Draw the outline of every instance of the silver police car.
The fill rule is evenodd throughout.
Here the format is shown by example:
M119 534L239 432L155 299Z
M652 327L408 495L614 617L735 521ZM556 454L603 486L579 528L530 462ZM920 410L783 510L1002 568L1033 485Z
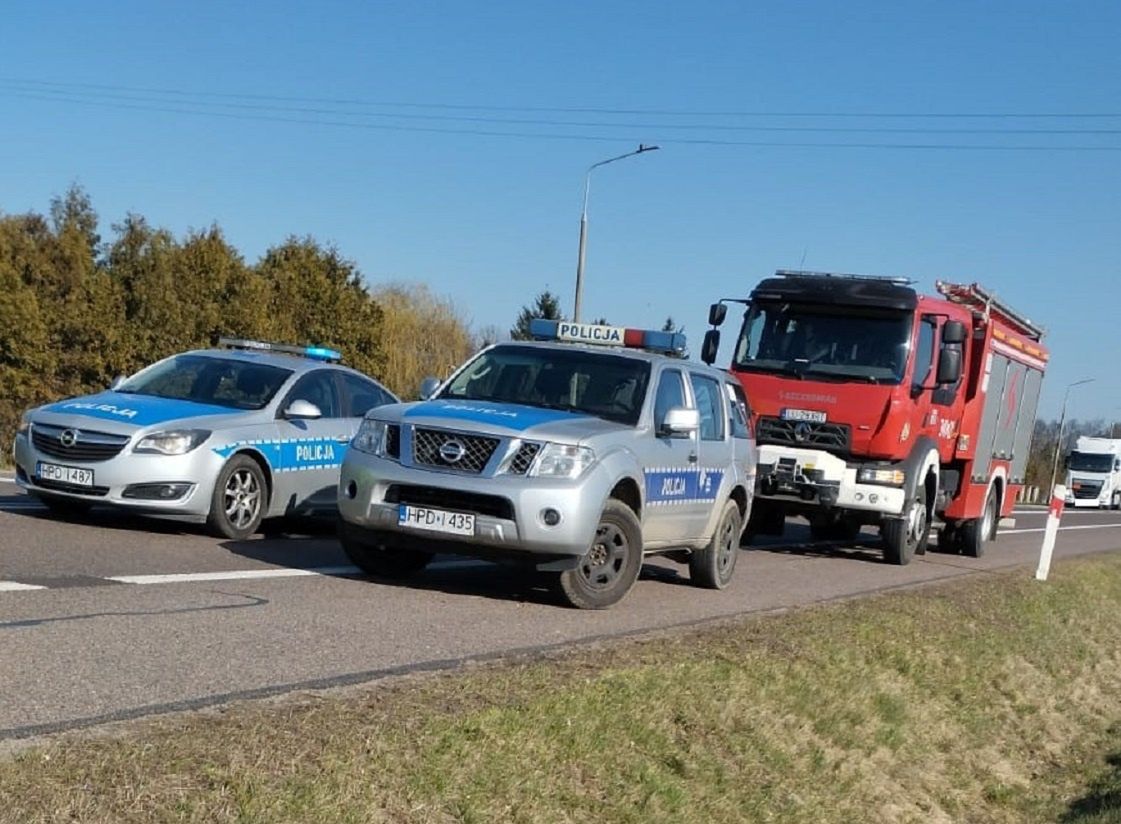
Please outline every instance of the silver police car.
M347 554L363 570L377 577L403 577L421 570L436 552L519 560L556 574L562 596L574 607L604 609L622 599L638 577L644 554L661 553L688 564L692 580L703 587L724 588L731 580L754 489L755 456L747 402L739 383L720 370L682 359L684 335L614 327L536 320L530 326L536 341L500 343L482 351L421 402L380 407L368 413L343 462L339 486L340 537Z
M370 377L339 364L340 353L319 347L299 347L223 338L220 349L185 352L159 361L99 394L69 399L30 410L23 417L13 446L17 483L53 510L72 515L97 504L205 523L216 536L243 539L255 531L263 518L334 510L339 467L365 412L398 399Z

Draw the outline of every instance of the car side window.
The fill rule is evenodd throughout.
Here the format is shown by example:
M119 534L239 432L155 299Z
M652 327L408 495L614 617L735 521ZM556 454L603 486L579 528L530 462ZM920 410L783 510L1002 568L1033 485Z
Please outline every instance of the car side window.
M375 407L395 402L393 397L374 382L348 373L341 374L346 400L344 407L344 417L363 417L367 411Z
M690 377L700 417L700 438L704 441L724 440L725 403L719 381L713 378L690 372Z
M341 416L341 409L338 393L333 374L330 370L319 370L305 375L298 380L288 396L286 406L290 405L294 400L305 400L318 407L323 418L336 418Z
M934 349L935 327L935 322L934 318L924 316L920 323L915 360L914 375L912 383L914 391L919 391L926 383L931 373Z
M727 397L729 426L733 438L750 438L749 422L750 418L750 411L742 387L736 383L729 382L724 385Z
M654 419L655 430L659 430L664 421L666 414L671 408L688 406L685 399L684 383L681 371L674 369L668 369L663 371L659 379L655 398Z

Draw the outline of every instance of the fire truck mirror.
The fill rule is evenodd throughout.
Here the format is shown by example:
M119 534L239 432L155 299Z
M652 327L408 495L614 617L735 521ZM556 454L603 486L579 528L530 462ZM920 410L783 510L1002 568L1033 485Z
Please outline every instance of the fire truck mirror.
M939 357L936 381L940 385L949 385L956 384L961 377L962 371L962 352L959 348L947 347L942 347Z
M708 330L703 339L701 358L704 363L711 365L715 362L719 348L720 338L720 332L715 329Z
M959 321L955 321L951 320L946 322L943 327L942 336L942 342L945 344L959 344L965 342L967 331L965 325Z
M727 310L727 306L722 303L715 303L710 306L709 315L709 324L712 326L720 326L725 320Z

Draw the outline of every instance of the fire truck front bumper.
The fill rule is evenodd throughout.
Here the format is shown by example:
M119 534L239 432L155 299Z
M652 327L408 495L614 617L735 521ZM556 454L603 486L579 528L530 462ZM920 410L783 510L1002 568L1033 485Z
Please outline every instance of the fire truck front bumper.
M850 464L838 457L822 451L763 444L759 449L756 494L761 497L829 508L851 509L891 515L900 515L904 509L905 494L902 484L902 472L879 464Z

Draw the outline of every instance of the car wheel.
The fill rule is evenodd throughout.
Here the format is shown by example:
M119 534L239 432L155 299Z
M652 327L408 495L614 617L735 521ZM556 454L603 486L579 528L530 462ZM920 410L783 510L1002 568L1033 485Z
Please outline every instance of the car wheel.
M633 511L621 502L613 499L608 501L600 517L591 547L581 559L577 567L560 573L559 584L562 595L571 606L583 609L603 609L613 605L623 598L636 581L642 564L643 552L641 526Z
M266 508L268 493L263 471L254 459L243 453L232 457L220 472L212 494L211 506L207 521L208 529L219 538L244 539L253 534L259 526Z
M962 553L967 556L977 558L982 557L985 553L987 543L994 539L997 523L997 503L994 489L990 488L987 494L981 518L962 522L960 528L960 545Z
M690 579L696 586L712 589L724 589L731 581L739 552L739 545L742 528L742 517L735 501L729 499L726 503L711 540L705 548L692 551L689 560Z
M887 562L896 565L907 565L915 554L924 554L930 531L930 523L927 512L925 484L920 484L902 518L895 518L884 521L881 526L881 535L884 545L884 557Z
M340 521L339 538L345 553L352 562L368 575L375 578L394 580L401 580L411 577L424 569L434 556L431 553L394 547L387 541L391 540L387 535L384 542L377 539L364 540L356 537L347 530L343 529Z

